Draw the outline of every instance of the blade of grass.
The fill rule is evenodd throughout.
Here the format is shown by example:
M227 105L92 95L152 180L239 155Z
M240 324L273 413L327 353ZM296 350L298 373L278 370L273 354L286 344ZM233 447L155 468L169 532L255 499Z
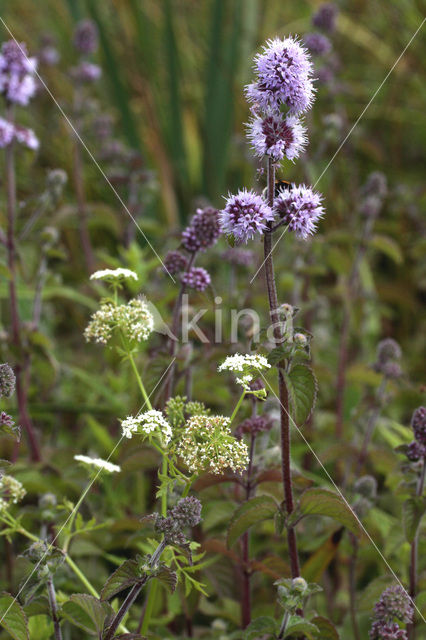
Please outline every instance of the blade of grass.
M118 58L112 44L113 40L108 33L100 13L98 4L93 0L86 0L87 7L92 19L96 22L99 32L99 36L105 62L104 67L105 76L109 81L113 98L116 105L122 116L121 126L129 144L132 148L141 149L141 144L137 129L132 112L129 106L130 102L130 98L128 90L123 78L123 64Z

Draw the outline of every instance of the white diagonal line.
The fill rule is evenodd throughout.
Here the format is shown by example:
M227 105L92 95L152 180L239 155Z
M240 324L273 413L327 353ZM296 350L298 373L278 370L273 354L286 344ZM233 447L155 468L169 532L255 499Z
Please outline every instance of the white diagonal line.
M127 206L105 173L93 154L76 129L74 125L49 88L36 69L35 73L42 85L49 95L78 140L83 147L98 170L111 189L114 194L145 240L162 265L167 274L169 275L173 282L175 282L175 280L164 264L160 256L154 248ZM22 55L28 60L28 57L23 49L2 17L0 15L0 21L8 32L13 40L20 50Z
M384 563L395 579L404 591L415 609L425 624L426 620L421 612L418 608L415 603L406 590L401 581L388 562L359 518L345 497L340 489L331 476L314 450L287 410L282 404L274 390L265 377L262 372L258 371L278 401L280 405L287 415L292 424L304 441L322 469L325 473L345 504L350 509L358 524L369 540L372 545L379 555Z
M67 518L58 532L49 544L45 553L33 568L11 603L4 613L0 621L1 623L21 593L37 569L46 557L52 548L54 544L67 524L73 516L77 508L81 507L81 503L103 470L101 467L85 489L76 504L76 505ZM149 399L153 394L174 362L176 358L173 358L149 395ZM113 448L106 460L108 462L122 441L125 436L123 434L120 439ZM139 415L146 404L145 400L136 415Z
M313 185L314 190L329 168L351 135L378 94L413 41L423 26L426 19L424 17L420 24L394 63L391 68L370 99L355 122L324 169ZM272 248L268 256L269 257L273 252L280 241L287 231L287 226ZM267 258L265 258L250 283L251 284L264 265Z

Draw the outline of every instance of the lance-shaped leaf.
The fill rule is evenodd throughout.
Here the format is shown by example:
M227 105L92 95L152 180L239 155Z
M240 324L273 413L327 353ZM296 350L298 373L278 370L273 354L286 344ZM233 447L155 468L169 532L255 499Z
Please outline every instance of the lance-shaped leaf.
M76 626L82 629L90 635L99 637L105 627L112 618L115 613L109 603L103 602L91 595L85 594L73 594L68 601L63 604L62 609L63 616Z
M426 499L419 497L410 497L404 502L403 509L403 518L405 535L408 542L411 544L415 537L421 520L426 510Z
M100 598L102 602L108 600L120 592L132 586L141 580L141 573L138 562L135 560L125 560L108 579L101 591Z
M315 405L317 394L317 382L314 374L312 370L309 366L302 364L296 364L291 368L290 372L283 371L283 373L287 387L289 398L293 411L293 416L296 423L299 426L303 425L309 417Z
M356 535L360 535L361 531L359 523L354 513L346 502L337 494L326 489L318 488L312 488L304 492L301 496L298 509L302 516L315 515L321 515L330 517L337 521L346 527Z
M253 498L242 504L234 513L228 527L227 536L227 540L228 548L232 547L236 540L252 526L258 522L273 518L277 510L277 505L275 501L272 497L264 495Z
M14 640L29 640L28 623L27 618L22 608L13 596L7 593L2 593L0 596L0 617L1 621L0 625L7 631Z

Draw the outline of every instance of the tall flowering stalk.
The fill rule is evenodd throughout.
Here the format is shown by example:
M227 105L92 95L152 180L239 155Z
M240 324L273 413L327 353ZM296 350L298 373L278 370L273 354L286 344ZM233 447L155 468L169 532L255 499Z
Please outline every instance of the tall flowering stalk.
M76 27L74 34L73 44L79 55L79 64L71 69L70 73L74 84L74 101L73 108L77 125L77 131L81 129L85 106L85 97L84 90L85 86L97 81L101 75L101 68L87 60L98 48L98 34L96 25L90 20L83 20ZM84 180L84 165L80 141L74 135L73 146L73 172L74 184L77 202L80 238L88 272L93 271L95 263L94 255L88 225L88 212Z
M0 93L4 96L6 107L6 120L0 118L0 147L5 148L7 219L7 236L5 240L9 273L9 290L12 343L18 354L20 359L15 368L16 378L16 389L20 422L28 437L32 460L38 461L42 458L33 423L28 410L28 390L30 370L30 355L23 350L22 325L18 304L16 262L17 249L16 244L17 198L15 159L15 144L23 144L31 149L38 149L38 141L33 132L15 123L15 105L26 106L36 90L34 75L37 64L36 60L27 56L25 44L19 44L12 40L3 44L0 55Z
M296 38L289 37L282 40L278 38L268 41L261 52L254 58L255 81L246 87L246 96L252 107L252 118L248 125L248 136L256 156L264 158L267 170L266 197L260 196L252 191L242 190L236 195L230 195L221 214L222 230L231 237L233 244L239 244L261 234L264 242L264 263L270 316L273 332L272 341L277 349L286 341L286 336L277 291L272 254L273 248L273 232L284 226L298 238L305 240L315 232L317 223L324 213L321 203L321 196L305 185L293 185L276 193L275 172L284 157L293 161L303 150L306 144L306 133L300 115L310 108L314 99L314 90L312 78L312 66L308 53ZM289 395L283 370L278 366L278 380L280 409L282 473L286 512L289 517L295 509L291 473L291 452ZM290 524L287 528L287 535L292 577L300 576L300 568L295 529Z

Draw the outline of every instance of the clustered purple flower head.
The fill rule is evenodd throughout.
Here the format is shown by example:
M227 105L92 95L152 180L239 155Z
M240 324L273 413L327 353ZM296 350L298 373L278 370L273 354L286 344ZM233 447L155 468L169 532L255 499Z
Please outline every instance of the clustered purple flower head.
M335 4L330 2L322 4L314 15L313 14L312 22L314 26L327 32L332 32L335 30L335 26L338 13L338 8Z
M14 393L16 384L16 378L13 370L8 363L0 364L0 397L6 397L8 398Z
M82 54L87 55L94 53L98 46L98 30L96 25L91 19L84 19L77 24L74 34L73 43L76 49Z
M254 62L255 71L257 76L255 82L250 84L246 88L246 95L249 102L264 110L271 109L279 113L281 105L286 105L291 113L299 114L309 109L312 105L314 98L314 88L312 80L313 67L307 51L297 39L290 36L282 40L278 38L268 40L261 53L256 56Z
M4 148L10 144L15 140L20 143L25 145L28 149L37 150L39 147L39 142L34 132L30 129L17 125L15 125L0 117L0 148Z
M221 233L219 221L219 211L213 207L210 206L197 209L196 213L193 217L190 224L182 233L182 245L189 253L193 253L197 251L204 251L215 244Z
M166 255L164 259L164 270L170 274L174 275L185 270L188 264L188 260L185 255L178 251L169 251Z
M271 208L267 205L261 196L252 191L244 189L239 191L236 195L229 195L226 201L226 206L220 213L220 221L222 232L233 236L237 243L245 242L254 237L256 233L262 233L266 230L268 223L273 221L274 217L274 213Z
M314 55L320 56L328 54L331 51L332 47L331 41L325 35L315 32L309 33L304 36L304 42L308 50Z
M102 73L101 68L97 65L86 61L82 61L77 67L73 67L70 72L73 79L81 83L89 83L97 81L101 77Z
M414 610L407 592L399 585L395 585L388 588L383 592L379 600L374 606L373 624L369 634L370 640L407 640L407 636L406 631L400 628L398 621L407 624L412 622L414 614Z
M256 156L260 157L269 156L274 162L278 162L286 158L293 160L299 156L304 150L307 143L306 130L302 124L300 118L291 114L285 117L280 113L270 112L263 115L255 115L248 125L248 137L251 142Z
M154 513L155 528L158 533L163 533L166 544L172 544L183 545L187 543L187 539L182 529L196 526L201 521L201 511L202 507L201 503L197 498L190 496L179 500L175 507L168 510L166 518Z
M323 197L311 188L303 185L293 186L289 189L283 189L274 200L274 210L288 226L289 230L295 232L297 238L307 239L309 235L313 235L316 230L316 224L321 219L324 214L324 209L321 203Z
M3 43L0 54L0 91L4 96L8 102L26 106L36 92L37 86L34 76L37 66L37 62L34 57L30 58L28 56L26 46L23 42L19 44L13 40Z
M401 348L395 340L391 338L386 338L378 343L377 350L377 360L374 366L375 370L383 374L386 378L395 379L402 375L402 371L400 365L396 361L400 359L402 354Z
M204 268L200 267L193 267L181 275L181 279L182 283L188 287L197 290L201 292L205 290L211 283L211 279L209 274Z
M254 253L250 250L237 247L238 248L229 249L222 254L222 258L228 262L237 266L248 267L252 265L254 261Z
M235 432L235 436L238 438L242 438L243 434L248 434L252 436L256 436L260 433L268 431L272 428L272 421L266 416L255 416L246 419L238 426Z

